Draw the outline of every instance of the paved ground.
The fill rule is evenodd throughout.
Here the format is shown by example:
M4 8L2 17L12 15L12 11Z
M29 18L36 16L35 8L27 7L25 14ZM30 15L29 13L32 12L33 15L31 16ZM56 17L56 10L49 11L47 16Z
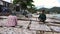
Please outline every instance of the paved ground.
M52 28L54 32L55 31L54 33L51 32L46 32L43 34L60 34L60 33L55 33L56 32L60 32L60 24L50 23L55 21L59 22L60 22L60 21L56 20L47 19L46 21L50 22L49 23L43 24L39 24L39 22L33 21L32 21L30 25L29 24L30 23L30 21L26 21L18 20L18 24L17 25L19 26L13 27L0 27L0 34L36 34L36 32L38 34L40 32L37 30L47 31L51 31ZM5 26L6 22L7 19L3 19L3 21L1 18L0 22L0 26L3 25L1 26ZM37 19L35 18L28 18L30 19L35 20ZM27 30L28 25L29 25L30 28L28 29ZM22 26L22 28L19 27ZM38 21L38 18L37 20ZM42 22L40 22L40 23L41 23ZM52 25L52 26L51 27L51 25ZM55 26L56 25L58 26ZM50 30L50 28L51 28L51 29ZM38 31L39 32L37 32L37 31Z

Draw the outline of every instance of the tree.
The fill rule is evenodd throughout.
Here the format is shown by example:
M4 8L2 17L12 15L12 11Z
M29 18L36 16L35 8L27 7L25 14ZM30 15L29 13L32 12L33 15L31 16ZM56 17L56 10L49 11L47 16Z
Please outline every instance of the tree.
M32 9L32 6L35 6L32 4L33 0L13 0L13 4L15 5L16 4L20 4L20 5L22 9L26 9L28 5L29 6L31 7Z
M60 14L60 7L54 7L50 8L41 8L36 10L39 11L45 10L45 13L52 13L50 14L55 13L56 13Z
M28 9L28 11L32 13L36 13L37 10L35 6L33 6L33 7Z

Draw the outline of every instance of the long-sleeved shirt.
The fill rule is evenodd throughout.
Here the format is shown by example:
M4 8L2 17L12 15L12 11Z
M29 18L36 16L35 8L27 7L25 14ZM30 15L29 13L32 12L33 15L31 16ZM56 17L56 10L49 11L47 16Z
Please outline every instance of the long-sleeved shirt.
M17 17L15 16L10 15L9 17L8 15L7 22L6 26L16 26L17 24Z
M40 14L39 17L39 19L44 20L46 20L46 15L44 14Z

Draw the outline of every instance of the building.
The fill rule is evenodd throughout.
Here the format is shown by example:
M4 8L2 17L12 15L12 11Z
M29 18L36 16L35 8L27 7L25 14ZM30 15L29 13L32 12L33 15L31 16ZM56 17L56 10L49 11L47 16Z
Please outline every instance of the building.
M0 0L0 5L7 7L10 7L12 3L10 3L6 1Z
M9 12L8 11L8 10L5 12L4 10L3 12L4 7L6 7L6 8L12 10L13 6L13 4L2 0L0 0L0 15L3 15L8 14L6 12ZM3 13L4 13L5 14L3 14Z

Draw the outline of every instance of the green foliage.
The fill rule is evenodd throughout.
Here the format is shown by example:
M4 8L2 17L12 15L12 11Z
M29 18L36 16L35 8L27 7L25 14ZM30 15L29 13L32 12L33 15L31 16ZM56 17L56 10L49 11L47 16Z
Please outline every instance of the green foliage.
M54 7L49 9L47 8L42 8L38 9L38 11L45 10L46 13L60 13L60 7Z
M33 0L13 0L13 4L20 4L22 8L26 9L28 5L29 6L31 7L35 5L32 4Z
M35 8L33 6L35 5L32 4L33 0L13 0L13 4L15 5L16 4L20 4L20 8L25 10L26 8L29 12L33 13L36 12ZM26 7L29 6L31 8Z
M37 10L35 6L33 7L28 9L28 11L32 13L36 13Z
M19 1L20 0L13 0L13 4L17 4Z

